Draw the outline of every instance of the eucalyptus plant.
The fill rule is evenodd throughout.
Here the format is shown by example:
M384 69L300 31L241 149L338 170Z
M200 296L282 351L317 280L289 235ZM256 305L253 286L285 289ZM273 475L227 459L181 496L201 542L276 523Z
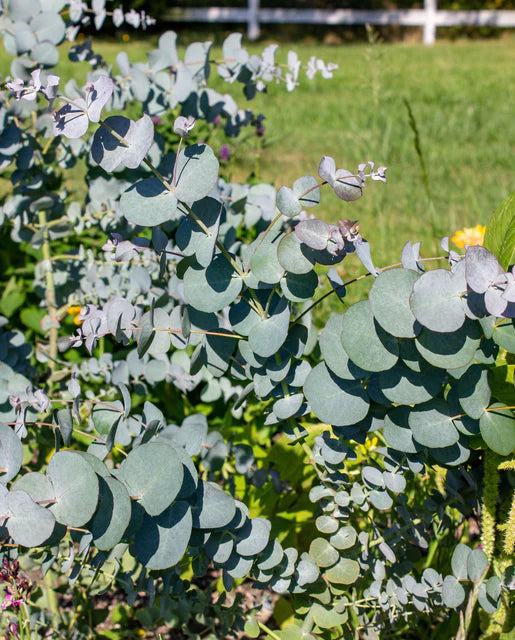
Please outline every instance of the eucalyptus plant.
M469 633L477 603L490 618L490 627L508 628L513 575L515 511L509 483L515 448L513 370L515 347L515 274L512 266L515 243L506 244L515 214L511 198L501 205L489 228L489 248L471 246L460 256L443 239L440 267L428 270L418 243L404 246L400 264L378 268L357 220L343 218L333 225L311 214L325 196L341 198L343 208L362 196L368 183L386 181L386 168L368 160L351 172L324 155L317 170L277 189L269 184L240 185L220 179L217 153L196 134L200 122L221 122L228 137L261 120L208 86L213 64L221 80L241 83L246 99L277 81L294 90L303 65L292 51L284 67L275 62L276 46L268 46L260 56L248 54L237 33L225 39L222 59L211 60L211 43L191 43L180 59L173 31L164 33L145 63L131 63L126 53L117 55L117 73L94 54L90 40L70 48L69 59L90 64L87 84L63 83L55 71L60 43L92 15L97 29L108 15L103 2L94 2L91 11L81 2L12 0L1 5L0 27L6 50L14 57L1 104L0 162L12 185L2 204L0 219L14 242L41 253L34 270L34 287L44 310L35 351L18 330L1 329L0 512L7 579L17 585L16 558L35 558L42 573L62 573L73 584L123 589L130 604L142 589L160 606L157 618L175 624L178 608L199 599L190 581L216 569L225 591L248 579L261 591L291 597L296 621L277 632L238 610L223 613L218 601L219 633L246 632L285 640L340 637L352 631L373 639L388 627L401 630L406 621L457 611L448 628L461 639ZM251 512L237 491L235 476L258 491L269 478L280 501L290 493L284 470L259 465L252 444L224 438L225 422L242 422L255 406L271 438L287 437L289 454L304 456L312 523L297 546L285 544L273 514ZM312 309L331 294L344 300L347 288L334 265L357 256L372 284L367 298L330 317L320 333L312 321ZM452 531L457 514L480 521L482 547ZM62 177L79 162L85 167L86 200L68 192ZM446 565L433 567L434 543L444 536L455 547ZM148 15L114 9L114 24L149 25ZM19 628L27 638L49 622L39 616L20 617ZM336 66L312 59L307 66L308 80L317 70L329 79ZM158 121L173 112L173 139L160 133ZM425 494L424 477L439 476L438 490ZM168 390L168 403L155 398L160 384ZM369 446L365 465L356 460L358 449ZM65 320L74 309L75 332Z

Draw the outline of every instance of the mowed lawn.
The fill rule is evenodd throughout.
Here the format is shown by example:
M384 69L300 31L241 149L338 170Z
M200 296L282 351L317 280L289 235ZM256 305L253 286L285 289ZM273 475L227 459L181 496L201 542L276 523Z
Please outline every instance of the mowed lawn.
M310 210L331 223L344 218L359 219L362 233L370 242L376 265L383 266L397 261L405 241L423 241L422 254L435 255L440 237L465 226L484 224L497 204L515 189L514 159L515 139L515 38L509 34L499 40L440 42L430 48L417 44L390 44L330 46L282 43L276 56L277 61L285 62L288 50L293 49L305 63L312 55L340 65L332 80L324 80L319 76L311 82L302 74L299 87L292 93L287 92L284 83L270 85L267 93L247 102L239 85L226 85L216 78L216 69L212 69L213 87L234 95L241 107L264 113L267 144L261 154L260 179L277 185L291 185L296 178L308 173L316 174L319 160L324 155L334 156L338 167L356 170L358 163L369 160L388 167L387 184L369 182L363 198L353 203L341 202L325 187L318 209ZM155 41L132 40L127 43L102 42L95 48L113 63L117 52L123 45L132 60L144 60L145 50L155 45ZM428 200L404 99L409 102L416 120L428 175L433 205ZM245 180L254 167L254 161L237 162L234 176L235 180ZM68 63L62 70L65 76L72 73L83 80L87 67L79 75ZM267 43L249 46L252 52L260 52ZM6 59L2 56L0 68L6 72ZM213 48L213 57L220 57L220 48ZM349 273L356 272L349 262Z

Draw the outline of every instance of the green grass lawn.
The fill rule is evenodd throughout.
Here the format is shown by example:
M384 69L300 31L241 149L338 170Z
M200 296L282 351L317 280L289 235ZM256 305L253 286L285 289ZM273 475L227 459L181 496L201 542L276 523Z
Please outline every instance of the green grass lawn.
M300 86L290 95L283 84L270 86L268 92L247 103L239 86L227 85L214 78L214 88L232 93L241 105L265 114L266 138L271 144L263 150L260 165L260 178L278 186L289 185L298 177L307 173L316 174L319 160L324 155L334 156L338 165L355 171L358 163L369 159L388 167L388 184L370 183L363 198L353 203L343 203L327 190L323 191L318 214L331 223L344 218L360 219L362 233L371 243L376 264L383 265L397 261L404 242L422 240L426 255L437 250L437 238L461 228L486 222L496 205L515 188L514 174L515 122L513 107L515 95L515 38L508 36L498 40L482 41L440 42L431 48L413 44L318 46L292 43L281 45L276 58L285 62L288 49L293 48L305 62L312 54L340 65L332 80L302 78ZM415 116L428 172L434 207L433 218L423 182L404 99L408 100ZM145 50L154 46L155 41L132 41L124 45L132 59L144 59ZM95 48L112 62L123 43L103 42ZM254 164L243 161L236 166L234 179L245 180ZM73 73L68 63L61 68L65 76ZM6 71L6 58L0 60L0 70ZM263 44L249 47L254 51L262 51ZM83 72L77 79L84 79L87 66L83 65Z

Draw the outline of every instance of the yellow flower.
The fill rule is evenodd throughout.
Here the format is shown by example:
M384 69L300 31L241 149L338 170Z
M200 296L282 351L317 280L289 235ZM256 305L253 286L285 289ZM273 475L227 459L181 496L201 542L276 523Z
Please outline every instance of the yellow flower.
M126 33L125 32L122 36L122 40L125 42L131 41L130 40L130 35Z
M458 230L451 239L452 241L457 247L462 248L466 245L483 245L486 228L484 225L477 224L476 227L470 228L465 228L462 230Z
M82 308L82 306L78 305L73 305L68 308L67 313L74 316L73 321L75 325L81 325L83 321L79 320L80 312Z

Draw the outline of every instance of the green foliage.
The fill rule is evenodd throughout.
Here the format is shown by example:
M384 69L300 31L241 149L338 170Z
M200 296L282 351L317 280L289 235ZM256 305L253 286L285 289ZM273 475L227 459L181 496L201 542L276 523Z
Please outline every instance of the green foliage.
M512 193L499 205L490 218L485 236L485 245L498 259L500 263L506 269L510 267L515 261L515 193Z
M14 58L0 116L5 125L0 135L2 168L11 185L0 210L5 235L35 261L33 295L25 280L10 279L0 303L11 320L18 315L38 337L34 350L17 330L0 332L0 515L4 547L2 580L10 585L4 608L24 609L19 621L26 635L35 618L42 627L90 636L104 619L89 597L120 588L131 608L142 591L147 605L136 613L118 608L114 620L228 639L245 628L241 596L226 607L224 593L244 581L288 599L294 615L276 632L249 616L246 632L280 638L343 637L365 627L374 635L388 627L401 633L406 616L431 628L450 614L465 638L478 603L489 614L508 607L511 585L482 550L456 543L455 532L478 513L484 451L508 458L515 450L513 405L505 405L515 350L513 274L487 248L472 246L460 257L442 240L441 268L426 271L417 244L406 243L398 266L377 268L356 219L331 224L306 213L331 196L353 207L370 182L386 182L386 168L366 161L353 173L325 154L318 164L318 178L308 173L277 190L270 184L241 185L219 178L219 161L195 123L201 119L233 138L263 118L239 109L232 98L207 86L214 68L209 43L194 43L179 57L174 32L164 33L145 63L132 63L125 53L117 57L118 74L93 53L89 42L71 48L70 57L94 67L83 89L68 84L61 94L53 70L60 42L82 18L83 5L53 6L43 12L13 0L5 14L4 44ZM251 57L236 33L226 38L216 69L220 81L240 84L249 98L276 78L293 91L299 80L300 60L290 51L286 72L276 65L274 47ZM369 296L330 318L320 336L311 312L327 295L317 296L320 275L328 266L332 292L344 299L347 287L334 267L350 256L359 258L372 282ZM46 589L46 601L30 596L16 563L18 557L40 577L65 575L76 600L75 619L59 618L53 588ZM82 162L88 190L84 200L63 188L66 170ZM160 134L160 117L175 109L174 138ZM146 15L116 11L112 20L147 24ZM307 71L332 76L335 66L311 59ZM92 9L97 28L107 16L101 2ZM221 595L215 603L208 587L215 573ZM505 228L504 215L491 222L493 238ZM40 319L32 295L46 311ZM498 482L500 498L510 483Z

